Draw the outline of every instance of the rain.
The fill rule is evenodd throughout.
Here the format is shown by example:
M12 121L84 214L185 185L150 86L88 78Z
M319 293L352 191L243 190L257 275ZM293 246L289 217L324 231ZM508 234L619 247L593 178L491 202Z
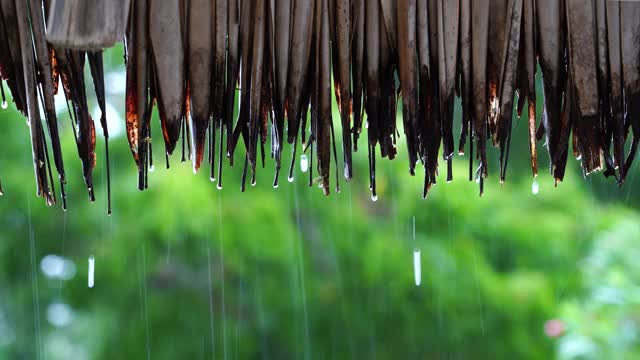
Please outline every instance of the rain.
M632 29L636 4L594 1L591 10L572 0L561 1L556 14L545 1L380 1L257 1L254 6L230 0L204 2L212 11L199 13L182 1L136 1L137 10L153 14L137 36L126 31L120 5L128 1L97 1L92 6L114 15L116 34L106 40L90 16L78 24L99 50L80 54L63 34L47 28L6 34L6 27L39 25L32 1L0 1L0 38L33 42L27 51L6 51L8 42L0 42L0 86L4 99L0 113L0 230L0 359L139 359L170 358L223 359L321 359L468 358L581 359L638 357L640 191L636 187L634 82L613 75L633 59L631 37L602 25L616 23L621 30ZM175 35L190 23L171 23L173 14L209 21L212 30L195 43ZM24 72L3 66L7 54L32 59L30 96L21 96ZM467 38L463 35L480 30L503 40L504 48ZM60 59L61 71L47 76L38 61ZM28 4L19 24L6 15L12 4ZM582 70L596 74L589 81L598 96L573 86L584 80ZM180 42L183 60L158 55ZM580 49L580 33L598 40L591 49ZM473 103L477 88L489 89L485 105ZM211 61L193 62L195 48L209 52ZM586 51L595 62L572 60L577 51ZM196 63L213 75L196 80ZM173 36L162 44L161 29L173 29ZM140 38L154 52L137 51ZM371 66L371 52L377 50L379 67ZM554 47L553 36L561 36L562 51ZM144 84L133 81L131 74L144 75ZM287 48L300 40L308 49ZM605 46L608 69L600 67ZM309 57L306 68L292 60ZM478 122L477 106L488 120ZM487 71L473 72L483 60ZM478 57L477 48L486 48L486 57ZM47 24L69 21L48 17ZM82 6L67 11L89 12Z

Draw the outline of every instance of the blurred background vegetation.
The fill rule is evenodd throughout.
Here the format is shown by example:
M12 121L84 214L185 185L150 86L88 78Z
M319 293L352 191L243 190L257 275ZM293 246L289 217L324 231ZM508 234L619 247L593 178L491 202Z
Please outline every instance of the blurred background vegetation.
M278 189L272 188L273 162L259 171L257 185L240 193L240 167L225 168L223 192L209 179L207 168L194 177L189 163L180 163L179 154L173 157L171 171L165 169L158 121L154 121L156 168L149 176L150 190L138 193L135 167L123 131L124 72L121 47L106 53L114 215L107 217L104 145L99 128L97 167L94 171L97 203L89 204L63 99L59 105L68 182L69 209L48 208L36 197L28 130L14 106L0 113L0 175L5 193L0 202L0 358L13 359L239 359L250 358L273 359L603 359L640 358L638 331L640 321L640 194L634 183L639 171L635 166L623 189L599 174L583 180L577 161L569 161L567 179L554 189L545 149L540 150L539 194L533 194L524 123L516 125L507 183L497 183L498 151L491 151L493 175L488 180L483 198L478 197L478 184L467 181L468 158L462 155L454 160L454 182L446 183L442 175L427 200L421 200L422 176L408 176L405 143L400 139L397 161L378 160L378 201L372 202L368 188L366 152L355 154L354 181L341 184L342 192L325 198L319 189L307 187L308 175L296 167L296 181L290 184L283 175ZM416 287L413 276L413 249L422 251L422 284ZM88 257L95 256L95 288L87 288ZM411 232L415 216L415 241Z

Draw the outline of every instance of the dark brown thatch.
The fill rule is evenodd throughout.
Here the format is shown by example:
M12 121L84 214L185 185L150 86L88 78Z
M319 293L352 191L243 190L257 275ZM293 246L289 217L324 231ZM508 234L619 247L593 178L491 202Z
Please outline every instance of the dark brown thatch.
M469 180L478 179L481 191L490 170L487 161L487 142L500 149L500 168L496 171L499 181L505 181L511 141L512 123L514 106L519 117L528 103L528 138L533 176L537 176L538 143L544 136L555 181L563 181L570 144L586 175L601 170L622 184L635 156L640 138L640 3L599 0L271 0L104 0L88 2L76 0L0 0L0 76L11 92L17 109L27 116L30 128L38 194L54 204L56 197L48 150L52 151L64 201L65 176L53 100L60 78L64 93L73 105L71 113L85 180L91 199L95 198L91 175L95 164L95 126L87 108L84 73L85 59L89 62L95 90L102 113L100 123L107 138L101 50L126 37L126 128L131 150L139 170L139 189L148 187L146 176L152 161L150 123L152 106L158 104L167 158L183 138L182 160L192 159L195 172L202 166L207 141L211 176L221 188L224 154L232 166L238 142L243 141L244 186L249 174L253 183L259 163L264 167L266 147L275 161L277 186L285 143L293 144L290 178L299 145L315 159L319 180L326 195L331 191L331 166L335 166L335 189L339 192L339 164L347 181L352 177L352 152L358 149L359 136L366 118L370 189L375 197L376 154L395 159L397 138L396 107L403 102L403 127L408 151L410 175L420 163L424 166L424 197L437 179L440 151L447 166L447 181L452 179L453 152L470 152ZM462 131L456 148L453 131L454 97L462 98ZM340 118L334 119L331 112L331 75ZM542 69L543 94L535 93L536 65ZM540 95L545 104L541 120L536 119L535 101ZM234 119L236 86L240 88L238 118ZM342 127L341 147L336 143L335 122ZM38 106L44 107L45 126L40 118ZM631 149L624 150L631 132ZM48 131L51 147L46 143L44 130Z

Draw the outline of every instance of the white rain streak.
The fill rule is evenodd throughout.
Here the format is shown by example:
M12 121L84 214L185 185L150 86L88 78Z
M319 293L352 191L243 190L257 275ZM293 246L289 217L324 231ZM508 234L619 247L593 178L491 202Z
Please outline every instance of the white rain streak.
M93 288L95 283L94 281L95 265L95 259L93 255L91 255L88 259L88 286L89 288Z

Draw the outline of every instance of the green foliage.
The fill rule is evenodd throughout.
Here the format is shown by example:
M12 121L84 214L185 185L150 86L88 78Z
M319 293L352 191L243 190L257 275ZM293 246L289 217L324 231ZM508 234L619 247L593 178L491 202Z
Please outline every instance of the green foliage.
M602 204L578 175L571 172L557 190L546 173L539 178L540 194L532 195L525 147L515 145L509 177L502 187L493 172L480 199L476 183L467 181L467 157L455 158L455 182L439 181L426 201L421 199L422 176L408 176L402 139L397 161L378 161L378 202L371 202L368 191L366 153L355 153L354 181L341 184L342 192L325 198L317 188L307 189L308 173L296 172L296 183L289 183L283 175L278 189L271 188L273 169L259 169L257 187L239 192L240 168L225 169L223 192L208 180L207 167L197 176L174 155L171 172L164 169L161 143L154 142L156 169L150 176L150 189L137 192L134 165L124 136L111 139L114 215L106 217L106 189L104 163L99 155L95 179L98 202L88 204L68 118L61 119L69 187L69 211L46 207L35 197L28 131L14 111L0 113L0 174L6 194L0 200L0 311L0 358L94 358L98 359L251 358L394 358L525 359L572 358L565 350L577 336L589 344L588 358L630 358L639 352L637 338L622 334L629 322L638 327L637 260L638 214L619 204ZM69 281L47 278L40 269L40 261L49 253L72 259L78 271ZM54 301L71 305L72 323L58 328L47 320L47 309ZM544 335L545 321L560 317L569 329L558 341ZM422 286L413 283L412 249L422 250ZM96 287L87 289L87 257L96 257ZM602 288L620 293L624 303L602 302ZM412 240L411 218L415 217L416 239ZM99 154L104 153L102 139L98 139ZM111 55L111 62L119 62L119 55Z
M638 341L638 329L640 325L640 290L638 286L640 270L638 262L639 250L636 243L640 236L639 215L625 211L617 213L617 226L601 233L597 236L589 255L579 264L579 270L585 280L585 290L584 295L570 300L563 304L561 312L563 318L567 321L569 328L567 335L562 338L557 351L558 357L562 359L628 359L637 357L640 352L640 345Z

